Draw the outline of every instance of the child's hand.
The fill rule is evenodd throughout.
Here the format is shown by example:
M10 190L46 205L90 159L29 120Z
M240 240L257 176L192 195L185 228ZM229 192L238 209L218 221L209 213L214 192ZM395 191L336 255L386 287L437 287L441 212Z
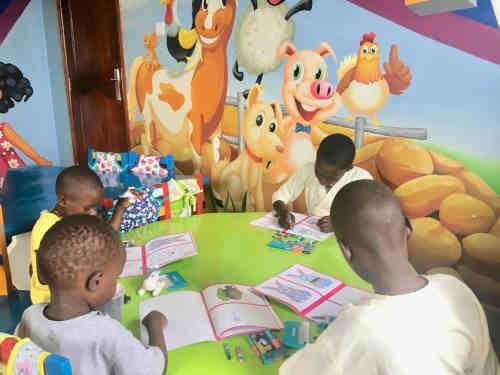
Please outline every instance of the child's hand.
M321 232L328 233L329 233L333 232L333 228L331 224L331 221L329 216L325 216L318 220L318 227L319 227Z
M289 213L288 209L279 213L278 214L278 221L279 225L285 229L290 229L295 223L295 217L290 211Z
M130 198L122 198L118 200L118 201L115 208L115 211L125 211L127 207L129 207L131 203L129 199Z
M152 311L147 315L146 315L142 322L147 329L151 331L162 331L167 327L168 323L168 321L164 314L160 312L156 311Z

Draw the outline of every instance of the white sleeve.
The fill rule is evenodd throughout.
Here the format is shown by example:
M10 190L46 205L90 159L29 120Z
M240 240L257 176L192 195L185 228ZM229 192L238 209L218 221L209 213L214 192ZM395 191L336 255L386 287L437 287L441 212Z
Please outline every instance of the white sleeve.
M373 180L373 176L366 170L360 167L354 167L358 170L355 171L357 172L355 178L354 176L353 181L360 180L364 180L368 179L369 180Z
M110 319L109 327L106 338L107 338L105 345L104 352L106 356L111 363L114 374L141 375L145 374L152 375L161 375L164 373L165 359L164 355L159 347L147 347L120 324Z
M292 202L298 198L300 194L304 191L307 174L307 165L301 168L293 175L273 194L272 199L272 204L277 201L282 201L286 204Z
M370 330L359 321L351 314L341 314L336 320L319 338L314 344L309 344L303 349L298 351L281 366L279 375L287 375L311 374L318 375L374 375L378 374L377 356L379 352L370 337Z

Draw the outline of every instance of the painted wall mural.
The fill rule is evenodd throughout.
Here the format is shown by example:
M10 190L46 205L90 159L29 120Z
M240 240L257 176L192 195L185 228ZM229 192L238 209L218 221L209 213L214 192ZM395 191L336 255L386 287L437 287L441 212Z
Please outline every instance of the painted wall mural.
M0 191L3 186L4 179L9 169L21 168L26 166L25 162L18 154L16 150L20 151L38 165L50 166L52 163L38 154L20 135L16 133L12 125L8 123L4 122L0 119ZM26 78L18 67L10 63L0 61L0 114L4 114L15 107L16 102L27 101L33 94L33 89L29 80Z
M355 163L392 188L413 225L414 232L409 245L412 264L422 273L441 266L460 274L486 303L500 307L500 151L497 144L500 137L500 112L498 88L500 81L500 50L490 47L500 36L500 32L490 0L478 1L478 10L447 8L431 16L418 16L402 2L392 7L363 0L335 1L297 0L121 0L127 74L129 120L134 150L142 153L173 154L179 171L187 174L200 172L210 177L215 196L223 202L229 195L239 208L246 198L248 210L271 210L271 195L299 166L314 160L317 146L326 135L339 132L352 137L358 147ZM461 21L467 30L478 30L460 44L449 35L449 29L459 29ZM429 26L440 16L451 24L441 32ZM305 210L304 200L301 196L294 204L297 211Z

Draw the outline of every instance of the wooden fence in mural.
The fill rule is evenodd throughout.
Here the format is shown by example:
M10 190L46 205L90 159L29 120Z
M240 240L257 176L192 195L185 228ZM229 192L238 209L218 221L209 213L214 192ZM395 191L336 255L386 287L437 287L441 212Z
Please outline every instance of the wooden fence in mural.
M368 122L366 118L362 117L356 117L354 121L348 121L342 118L335 116L331 116L324 121L326 124L344 127L355 131L355 142L356 148L362 147L365 133L375 134L381 136L398 137L421 140L425 140L428 138L427 129L421 128L409 128L382 126L378 127ZM245 100L242 93L238 93L238 97L228 96L226 100L226 105L234 106L238 108L238 133L241 134L246 101ZM235 137L224 135L222 136L231 144L238 146L241 151L243 148L243 138L240 136ZM288 114L286 107L282 103L280 106L284 116Z

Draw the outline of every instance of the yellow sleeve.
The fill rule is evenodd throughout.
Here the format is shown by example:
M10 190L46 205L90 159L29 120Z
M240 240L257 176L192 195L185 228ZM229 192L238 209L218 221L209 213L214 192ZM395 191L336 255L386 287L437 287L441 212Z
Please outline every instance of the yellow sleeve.
M48 286L41 284L38 277L36 257L36 253L45 234L60 218L55 214L48 212L43 212L35 224L32 230L31 237L30 250L32 269L33 273L31 279L31 286L30 295L33 303L46 303L50 302L50 292Z

